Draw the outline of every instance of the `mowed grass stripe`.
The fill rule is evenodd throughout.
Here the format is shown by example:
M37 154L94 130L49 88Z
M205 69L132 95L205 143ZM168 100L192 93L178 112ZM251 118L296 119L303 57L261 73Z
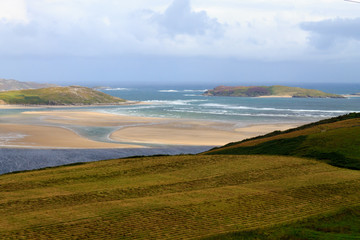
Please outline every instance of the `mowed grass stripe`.
M24 200L8 201L4 203L0 203L0 212L5 211L11 211L11 207L15 211L31 211L36 205L38 210L41 209L45 209L83 204L83 202L91 203L92 202L101 202L135 198L147 197L157 195L178 192L184 192L202 189L206 189L227 186L233 186L242 184L260 182L268 180L273 180L280 179L291 176L292 177L300 175L315 174L317 171L311 171L314 164L310 162L309 164L294 164L280 168L269 169L265 170L257 170L225 174L218 176L200 179L179 182L168 184L154 185L143 187L137 187L125 189L116 189L91 192L62 195L58 195L49 197L44 197ZM282 169L281 173L278 173L279 169Z
M256 228L303 218L360 203L360 172L333 167L312 160L289 157L263 156L187 156L140 158L115 160L0 176L0 214L4 217L0 218L0 235L5 239L47 239L50 235L52 239L142 239L184 239L199 238L213 234ZM29 191L23 188L17 177L31 187ZM16 183L20 188L16 189Z

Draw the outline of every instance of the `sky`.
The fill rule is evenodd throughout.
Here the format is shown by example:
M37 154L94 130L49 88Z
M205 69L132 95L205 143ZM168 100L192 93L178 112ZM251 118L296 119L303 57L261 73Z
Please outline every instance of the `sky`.
M293 85L305 83L360 83L360 4L339 0L275 0L271 1L259 0L134 0L130 1L114 0L0 0L0 78L71 85L127 87L131 86L192 85L206 86L227 85L279 84L286 83Z

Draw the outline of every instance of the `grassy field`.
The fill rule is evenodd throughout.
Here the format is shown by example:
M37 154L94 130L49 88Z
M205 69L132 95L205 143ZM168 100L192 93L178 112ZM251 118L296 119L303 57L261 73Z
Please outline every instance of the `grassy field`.
M326 216L336 213L342 209L360 205L360 171L334 167L321 162L302 158L281 156L215 155L204 155L186 156L165 156L112 160L5 175L0 176L0 239L198 239L236 232L247 234L264 234L250 231L261 229L267 233L275 226L290 226L299 224L306 219L321 215ZM356 235L355 229L351 234Z
M308 218L308 219L291 224L287 224L275 227L256 230L224 234L212 237L206 238L203 240L229 240L248 239L271 240L286 239L309 240L316 240L353 239L360 239L360 207L352 207L348 208L342 209L333 213Z

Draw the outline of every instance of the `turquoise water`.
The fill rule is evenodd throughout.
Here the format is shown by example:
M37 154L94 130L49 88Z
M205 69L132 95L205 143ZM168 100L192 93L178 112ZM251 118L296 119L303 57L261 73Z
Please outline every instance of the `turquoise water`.
M142 88L104 90L105 93L129 100L145 102L142 104L123 106L107 106L51 109L47 108L35 109L22 109L10 110L0 109L0 123L15 123L48 125L51 124L38 117L18 115L23 112L34 111L94 111L124 115L151 117L178 118L220 121L227 121L236 122L238 127L255 124L290 123L306 123L337 116L353 112L360 112L360 97L355 97L340 99L282 98L245 98L223 97L213 97L201 96L206 88L198 88L180 87L182 88L140 89ZM114 142L107 137L113 132L119 128L116 127L88 127L72 125L60 125L72 130L80 135L97 141L108 142ZM346 94L360 92L360 84L346 85L328 85L323 85L323 89L318 85L313 87L324 91L335 93ZM54 123L53 126L60 126ZM11 116L16 114L16 118Z
M340 99L284 98L245 98L223 97L213 97L201 96L205 89L193 89L185 88L171 89L132 89L110 90L104 90L105 93L131 100L142 101L147 104L141 105L136 105L104 108L98 111L111 113L140 116L183 118L224 121L234 121L242 125L266 123L284 123L309 122L341 115L352 112L360 112L360 98L356 97ZM357 90L352 87L352 91ZM360 93L360 85L358 90Z

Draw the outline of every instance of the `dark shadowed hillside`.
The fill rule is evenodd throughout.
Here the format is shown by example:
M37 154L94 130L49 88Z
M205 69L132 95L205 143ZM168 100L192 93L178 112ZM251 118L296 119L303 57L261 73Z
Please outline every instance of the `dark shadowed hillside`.
M332 165L342 167L353 169L360 169L360 113L353 113L347 115L325 120L282 132L275 132L262 136L234 143L229 144L223 147L209 151L205 154L234 154L238 155L257 154L295 156L313 158L324 161Z

